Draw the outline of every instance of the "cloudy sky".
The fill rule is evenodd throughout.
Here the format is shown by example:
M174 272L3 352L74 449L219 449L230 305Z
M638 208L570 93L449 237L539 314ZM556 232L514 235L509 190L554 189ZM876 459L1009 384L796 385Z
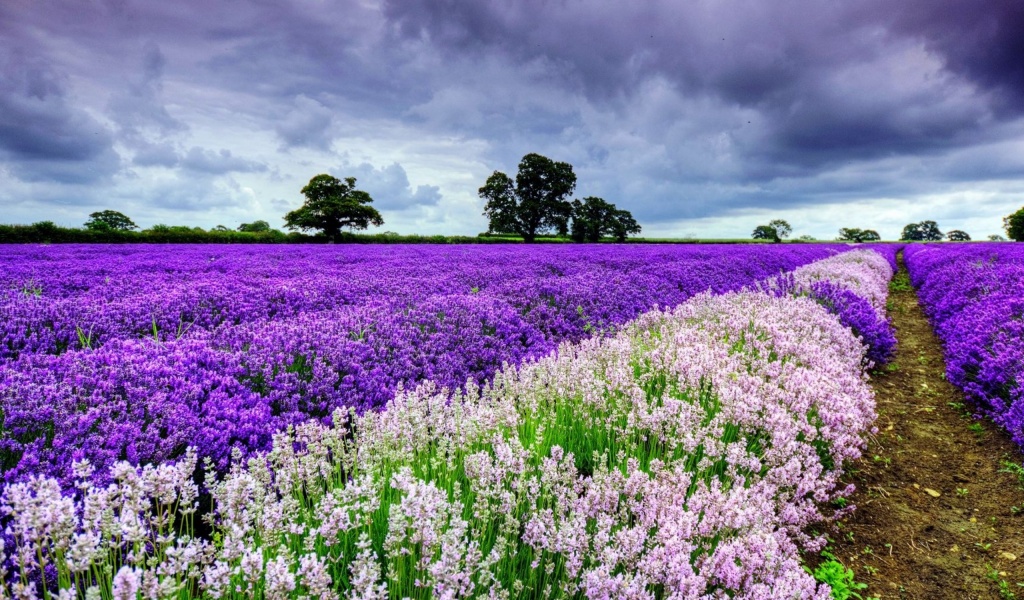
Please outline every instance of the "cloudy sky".
M487 229L477 190L495 169L514 175L520 157L533 151L575 166L578 197L596 195L631 211L649 236L747 237L755 225L781 216L800 234L832 239L840 226L873 228L892 240L907 222L932 219L944 230L964 229L977 238L1001 232L1001 217L1024 205L1024 0L210 0L3 0L0 4L0 223L56 222L79 227L93 210L119 209L144 227L158 223L210 227L263 219L280 228L284 213L301 205L303 185L317 173L357 177L357 186L371 193L391 232L473 234Z

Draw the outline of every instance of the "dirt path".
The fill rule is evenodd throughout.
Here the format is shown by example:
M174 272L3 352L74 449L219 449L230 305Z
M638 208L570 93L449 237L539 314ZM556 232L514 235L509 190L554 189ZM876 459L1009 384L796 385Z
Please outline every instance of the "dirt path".
M1024 558L1024 490L1016 475L1002 471L1006 459L1019 464L1023 458L1006 434L990 423L971 419L960 391L945 381L941 346L908 284L902 261L890 297L890 314L897 331L899 349L893 364L871 377L878 404L878 433L850 479L858 488L852 500L859 508L831 534L833 553L870 587L860 593L865 597L924 599L1024 598Z

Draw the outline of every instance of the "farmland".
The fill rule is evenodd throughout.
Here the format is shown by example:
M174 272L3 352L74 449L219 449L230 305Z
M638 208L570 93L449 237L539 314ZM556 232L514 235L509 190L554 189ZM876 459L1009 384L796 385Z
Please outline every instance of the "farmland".
M898 247L799 246L395 247L272 248L10 247L3 250L0 362L4 496L10 590L130 596L149 590L179 597L660 597L827 598L833 591L803 565L828 542L823 532L856 498L847 470L860 462L876 427L875 390L867 383L899 355L887 308ZM927 310L930 275L913 269L934 250L914 248L906 254Z

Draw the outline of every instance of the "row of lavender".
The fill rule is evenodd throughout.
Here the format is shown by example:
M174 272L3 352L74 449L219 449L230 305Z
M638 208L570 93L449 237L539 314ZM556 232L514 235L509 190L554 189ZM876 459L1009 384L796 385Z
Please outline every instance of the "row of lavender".
M248 452L269 449L274 432L314 417L326 423L337 407L382 407L400 387L428 380L455 389L470 381L485 383L503 363L515 364L550 353L560 343L611 330L657 306L675 306L700 291L732 291L831 254L846 247L799 246L520 248L363 247L259 249L191 247L4 247L0 323L6 355L0 370L0 467L7 482L40 472L55 475L70 486L72 460L87 458L101 468L123 459L135 464L158 463L181 456L189 443L224 470L235 447Z
M1019 445L1024 446L1024 244L975 244L908 246L904 253L912 284L918 288L919 298L945 347L948 380L963 389L978 410L1005 428Z
M863 374L865 346L825 308L811 288L824 282L855 293L875 311L883 311L891 266L874 252L850 252L808 265L762 286L770 291L699 295L673 309L647 312L612 335L561 345L557 353L497 372L491 385L450 393L428 383L398 394L383 411L335 413L332 426L313 420L275 435L272 451L205 480L213 501L209 537L194 535L196 453L190 450L181 461L137 469L125 462L114 466L109 487L95 486L87 462L75 463L81 494L66 497L54 478L9 484L0 503L12 539L13 583L8 595L52 599L101 597L256 598L657 598L830 598L830 591L802 569L799 552L819 549L825 540L807 533L834 512L826 507L851 491L840 482L845 463L860 456L875 417L873 396Z

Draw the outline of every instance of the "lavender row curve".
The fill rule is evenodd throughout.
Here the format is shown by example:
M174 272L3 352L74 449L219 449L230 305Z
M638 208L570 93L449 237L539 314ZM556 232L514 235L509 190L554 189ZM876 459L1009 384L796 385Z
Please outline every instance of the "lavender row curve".
M72 461L87 457L100 468L121 459L136 464L158 463L181 456L189 443L224 469L235 447L246 453L269 449L274 431L315 417L327 423L336 407L373 408L383 406L399 388L427 380L455 389L469 380L482 385L502 366L545 356L561 343L612 330L655 306L675 306L699 291L728 292L849 247L805 246L494 248L379 247L285 248L24 247L3 249L12 268L4 271L6 348L19 350L0 369L0 467L7 482L38 473L54 474L70 485Z
M653 597L657 590L677 598L829 598L831 591L803 569L799 552L820 549L825 539L807 532L836 511L827 503L850 493L841 480L844 465L860 455L875 417L873 395L863 375L863 343L809 296L740 292L716 296L704 293L670 310L649 311L611 335L561 345L558 352L521 366L501 369L491 385L451 393L428 382L397 395L383 411L336 417L334 427L311 421L276 435L272 453L211 482L215 544L187 529L196 508L195 451L177 463L137 469L125 462L114 466L115 483L103 488L88 483L89 465L79 461L74 468L83 479L80 497L63 496L58 481L45 477L9 485L0 502L13 536L14 593L49 565L59 571L43 599L87 594L127 597L146 590L182 589L187 597L365 598L410 597ZM848 253L796 274L802 281L831 281L826 273L864 274L864 278L835 277L839 287L869 293L889 269L867 254ZM181 524L187 527L181 537L165 535Z

